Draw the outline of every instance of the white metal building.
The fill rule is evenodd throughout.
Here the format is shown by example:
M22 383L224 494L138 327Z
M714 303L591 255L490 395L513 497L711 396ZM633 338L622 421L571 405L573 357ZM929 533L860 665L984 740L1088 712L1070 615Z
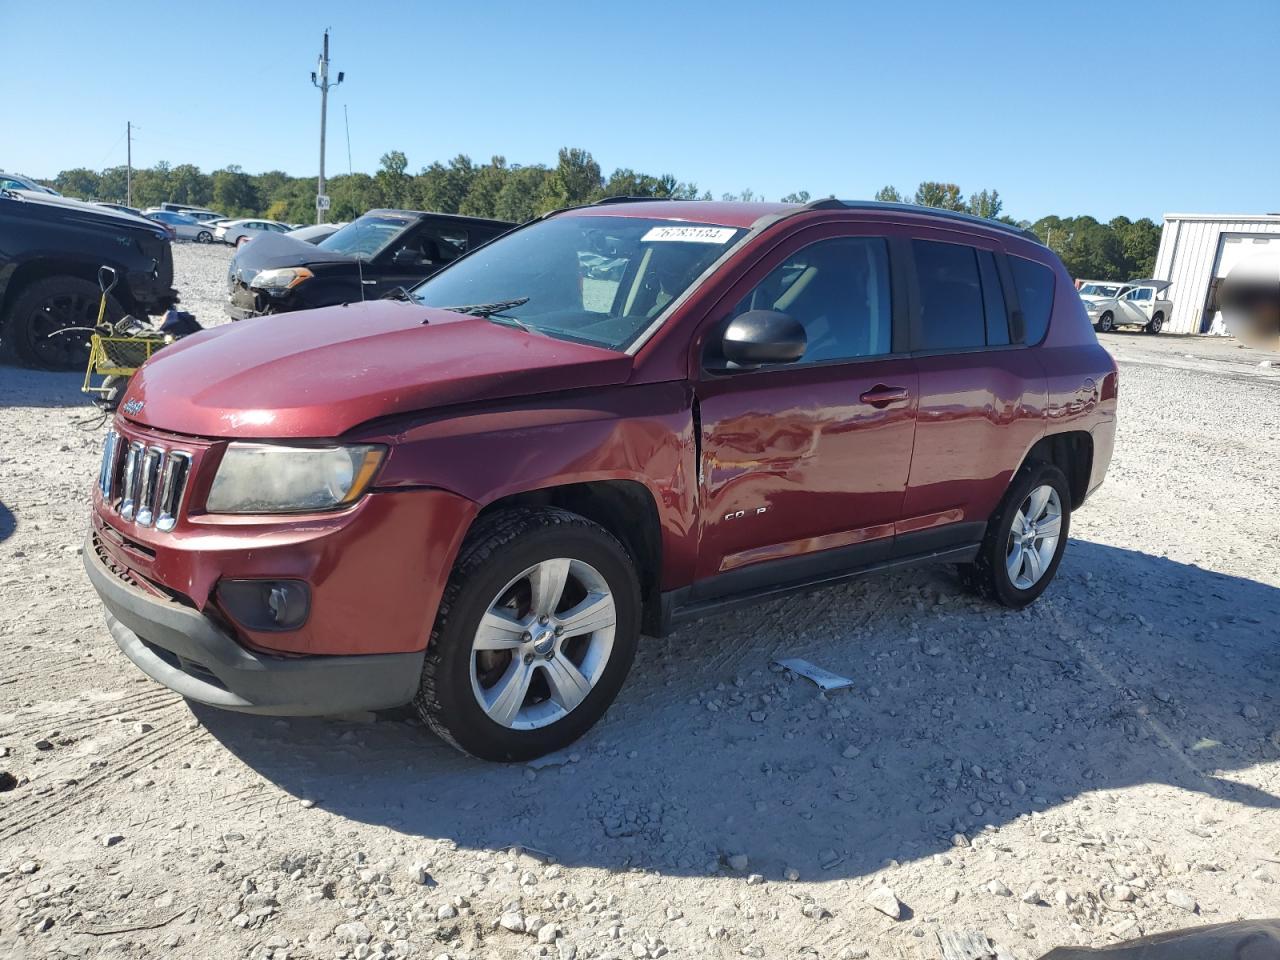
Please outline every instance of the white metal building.
M1153 278L1171 281L1172 286L1168 295L1175 305L1164 329L1171 333L1210 333L1217 318L1216 293L1217 281L1228 274L1237 263L1257 253L1280 251L1280 214L1240 215L1167 213L1165 217Z

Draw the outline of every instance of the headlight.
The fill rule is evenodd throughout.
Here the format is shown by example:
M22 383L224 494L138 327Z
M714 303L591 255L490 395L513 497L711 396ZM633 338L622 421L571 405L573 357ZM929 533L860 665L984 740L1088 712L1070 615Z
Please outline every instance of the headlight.
M1090 313L1096 312L1099 308L1098 304L1094 302L1090 302L1086 301L1085 304L1086 311Z
M313 276L312 272L304 267L288 267L264 270L258 273L249 284L251 288L263 290L269 293L279 294L294 287Z
M268 444L231 443L224 454L206 501L207 511L215 513L280 513L322 511L345 506L357 500L369 486L385 453L385 447L374 445L358 445L317 448L286 447Z

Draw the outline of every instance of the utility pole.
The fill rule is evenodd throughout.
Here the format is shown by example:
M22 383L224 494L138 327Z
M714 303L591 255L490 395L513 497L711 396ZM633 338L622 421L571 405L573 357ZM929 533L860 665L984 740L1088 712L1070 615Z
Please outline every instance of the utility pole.
M324 33L322 54L319 59L317 71L311 74L311 81L321 92L320 160L318 180L316 222L323 223L327 206L325 194L325 146L327 115L327 98L330 87L335 87L344 81L344 73L339 71L337 81L331 84L329 80L329 33L327 29Z
M126 189L127 193L126 200L126 206L132 206L131 182L132 176L131 149L131 121L127 121L127 129L126 133L127 145L127 158Z

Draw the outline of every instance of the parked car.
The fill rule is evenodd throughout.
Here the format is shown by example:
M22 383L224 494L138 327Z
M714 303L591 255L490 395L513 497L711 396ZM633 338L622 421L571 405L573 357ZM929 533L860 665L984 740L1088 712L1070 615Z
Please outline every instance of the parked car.
M1090 281L1080 286L1079 293L1091 322L1099 332L1109 332L1120 326L1140 326L1153 335L1160 333L1167 318L1171 315L1173 306L1171 301L1160 296L1172 284L1168 280L1140 279L1121 284Z
M88 359L88 333L59 333L69 328L92 328L97 319L100 301L97 271L104 265L115 269L119 282L107 299L107 317L116 321L128 313L140 317L162 313L177 302L169 238L157 223L88 203L49 194L0 190L0 337L11 343L19 359L28 364L49 369L84 369Z
M274 221L257 218L227 220L217 223L214 229L216 240L235 246L239 246L253 238L272 233L286 233L289 229L288 225Z
M193 241L200 243L213 243L213 229L207 224L185 215L166 211L161 211L147 215L148 219L172 227L176 239Z
M216 221L227 219L223 214L213 211L205 209L189 209L191 210L180 211L185 215L203 223L210 223Z
M24 190L56 196L62 196L59 192L49 187L43 185L31 178L23 175L0 172L0 189L15 190Z
M567 745L599 720L623 683L642 631L661 636L675 623L751 601L918 563L955 563L976 594L1015 609L1031 603L1049 586L1068 542L1070 516L1104 480L1116 426L1117 365L1098 342L1061 261L1029 233L984 219L912 206L824 201L801 205L694 202L597 203L535 220L461 257L400 299L338 306L219 327L166 348L136 375L106 441L83 558L118 645L143 672L191 699L235 710L268 714L328 714L413 703L425 722L456 747L488 760L523 760ZM583 250L628 261L609 298L581 286Z
M402 210L373 210L313 245L299 243L295 233L258 240L235 254L228 271L228 312L234 319L378 298L401 288L411 287L475 247L511 229L511 222Z
M330 236L342 227L346 226L346 222L307 225L293 228L286 235L295 239L303 240L309 243L316 244Z

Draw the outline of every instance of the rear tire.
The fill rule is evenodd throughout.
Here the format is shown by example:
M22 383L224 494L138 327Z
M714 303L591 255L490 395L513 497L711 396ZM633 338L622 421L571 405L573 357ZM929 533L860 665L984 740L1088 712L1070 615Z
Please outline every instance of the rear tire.
M1016 609L1029 605L1043 593L1055 575L1068 539L1071 501L1068 480L1058 467L1042 461L1033 461L1022 468L1014 478L1004 498L988 523L985 538L973 563L961 566L961 578L969 589L988 600ZM1055 531L1051 550L1046 537L1036 536L1041 531ZM1034 522L1034 530L1028 529L1023 521L1024 517Z
M1164 317L1162 313L1156 313L1151 320L1145 327L1146 332L1155 335L1160 333L1163 327Z
M95 283L78 277L57 275L38 279L22 290L14 300L5 322L5 337L12 340L17 356L27 365L48 370L67 370L84 369L88 361L91 330L96 324L102 293ZM115 322L124 316L124 310L114 297L107 296L106 320ZM57 332L68 328L89 328L69 333Z
M495 761L525 761L562 748L579 738L602 717L619 691L632 664L639 638L641 605L637 573L623 545L602 527L576 514L556 508L515 508L481 519L464 542L443 595L427 649L420 688L413 704L424 722L445 741L476 758ZM571 616L591 605L590 619ZM565 570L558 589L552 586L558 570ZM572 633L573 627L590 623L591 630ZM555 627L568 625L562 636Z
M1105 312L1099 319L1097 326L1097 330L1104 333L1113 331L1115 326L1113 315L1109 312Z

